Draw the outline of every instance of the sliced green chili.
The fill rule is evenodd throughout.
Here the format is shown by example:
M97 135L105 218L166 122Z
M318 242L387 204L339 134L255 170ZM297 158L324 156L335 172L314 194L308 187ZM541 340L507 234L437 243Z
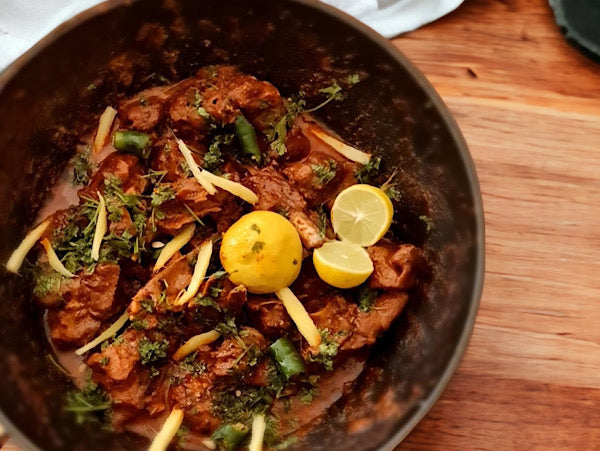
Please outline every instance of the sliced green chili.
M285 378L287 380L296 375L305 371L304 361L292 343L287 338L283 337L274 342L270 347L270 351L275 361L280 372Z
M241 145L244 153L252 158L256 163L261 164L262 160L262 155L257 140L255 131L253 127L244 116L240 114L237 118L235 124L235 134Z
M249 432L249 428L241 423L234 424L225 424L221 426L212 434L211 439L220 449L231 451L237 449L241 442Z
M113 142L115 148L120 151L135 154L144 159L149 158L150 151L151 137L148 135L140 132L127 130L121 130L116 132L115 131Z

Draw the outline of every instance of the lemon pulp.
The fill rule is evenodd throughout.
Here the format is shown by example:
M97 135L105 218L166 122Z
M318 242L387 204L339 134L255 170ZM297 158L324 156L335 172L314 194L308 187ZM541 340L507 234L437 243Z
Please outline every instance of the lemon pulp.
M331 241L325 243L322 247L315 250L313 254L313 263L319 277L327 283L338 288L351 288L362 284L370 275L374 270L373 264L366 250L360 246L349 242L341 241Z
M233 283L244 285L249 292L259 294L275 292L290 285L298 276L301 268L302 246L298 233L292 224L282 216L276 213L268 211L254 211L242 217L227 230L223 236L220 252L220 259L224 269L229 273L229 278Z
M357 184L344 189L335 200L331 212L331 220L334 231L341 240L346 241L365 247L373 245L383 237L390 227L393 217L393 206L388 196L379 188L364 184Z

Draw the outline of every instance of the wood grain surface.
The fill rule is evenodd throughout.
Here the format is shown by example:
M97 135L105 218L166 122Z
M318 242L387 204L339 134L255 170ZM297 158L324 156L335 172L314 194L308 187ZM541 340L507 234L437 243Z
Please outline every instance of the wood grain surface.
M467 0L457 11L433 24L392 40L426 75L451 109L470 146L481 184L486 215L487 265L484 293L474 332L464 360L438 402L398 449L600 449L600 67L563 41L546 0ZM4 449L14 451L19 449L9 441Z
M486 217L486 280L479 314L465 358L437 404L398 449L600 449L600 66L579 53L563 40L546 0L467 0L457 11L435 23L393 41L426 75L454 114L470 148L480 180Z

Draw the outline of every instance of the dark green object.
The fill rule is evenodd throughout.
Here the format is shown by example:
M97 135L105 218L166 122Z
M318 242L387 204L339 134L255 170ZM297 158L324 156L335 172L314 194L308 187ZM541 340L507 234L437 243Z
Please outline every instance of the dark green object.
M261 152L256 138L256 134L254 128L243 115L239 115L236 120L235 125L235 133L242 147L244 154L249 155L256 163L261 164L262 160Z
M248 427L240 423L235 424L226 424L221 426L212 434L211 439L218 447L218 449L223 449L228 451L232 451L238 448L238 447L249 431Z
M270 347L270 351L275 361L280 372L287 381L292 377L305 371L304 361L292 343L285 337L277 340Z
M555 18L557 23L561 28L567 40L576 46L588 56L600 63L600 1L596 0L550 0L550 4L554 11Z
M116 131L113 141L114 146L117 150L137 155L141 158L146 159L149 157L150 151L151 137L148 135L140 132L127 130Z

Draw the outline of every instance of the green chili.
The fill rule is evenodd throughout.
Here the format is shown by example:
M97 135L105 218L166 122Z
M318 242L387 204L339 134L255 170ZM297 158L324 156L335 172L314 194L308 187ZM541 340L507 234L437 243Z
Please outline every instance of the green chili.
M274 342L270 347L270 351L274 359L281 374L288 380L295 375L296 375L305 371L304 361L292 343L287 338L283 337Z
M232 451L238 448L238 447L241 442L249 432L249 428L241 423L234 424L225 424L219 427L211 436L211 441L218 445L219 449L224 449L228 451Z
M257 164L261 164L262 160L262 155L257 140L255 131L253 127L244 116L240 114L237 118L235 124L235 134L241 145L244 153L250 156Z
M135 154L144 159L149 158L151 139L149 135L140 132L127 130L121 130L116 132L115 131L113 142L115 148L120 151Z

